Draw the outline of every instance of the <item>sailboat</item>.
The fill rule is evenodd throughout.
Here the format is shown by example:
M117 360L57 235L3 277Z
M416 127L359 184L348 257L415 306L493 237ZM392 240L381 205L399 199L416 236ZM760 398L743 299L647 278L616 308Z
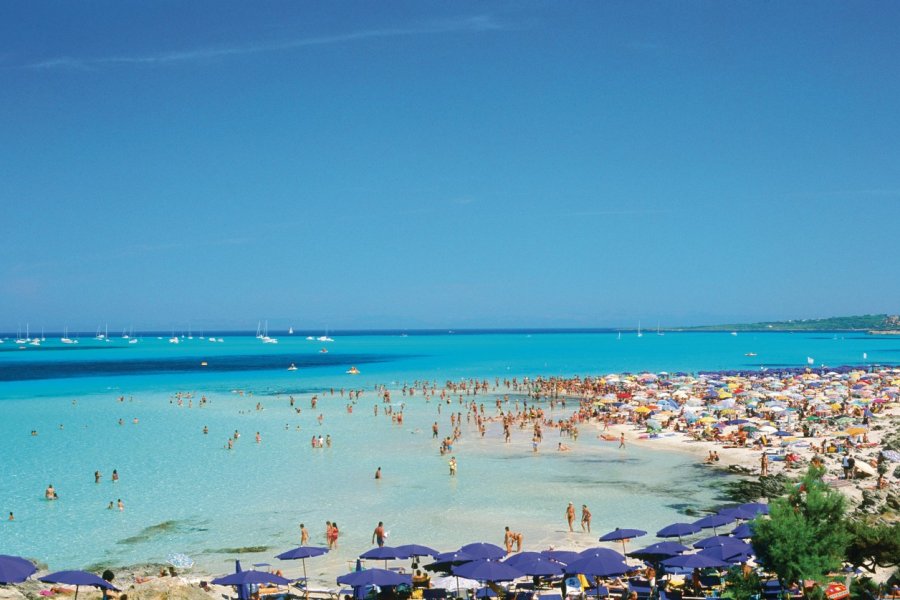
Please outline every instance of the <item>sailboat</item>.
M665 335L662 331L661 333L660 326L659 322L658 320L656 336L661 336Z
M178 344L180 343L180 339L176 336L173 329L172 337L170 337L168 341L173 344Z
M293 327L291 325L288 330L288 335L293 335L294 333Z
M621 340L621 331L618 331L617 340Z
M642 337L643 335L641 331L641 323L639 319L639 322L637 332L637 337Z
M27 344L30 340L28 332L28 325L26 322L26 335L23 339L18 328L15 343L22 345Z
M264 331L260 338L264 343L271 344L277 344L279 339L268 336L268 322L266 319Z

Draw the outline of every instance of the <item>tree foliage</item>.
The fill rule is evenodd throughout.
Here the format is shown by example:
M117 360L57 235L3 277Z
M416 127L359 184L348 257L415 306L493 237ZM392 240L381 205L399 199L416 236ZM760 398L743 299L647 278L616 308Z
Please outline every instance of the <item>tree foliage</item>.
M753 525L753 546L758 560L765 569L776 574L782 582L788 584L806 579L824 581L826 573L840 568L850 537L844 518L846 503L844 496L825 485L821 479L824 470L812 466L800 483L789 490L788 495L770 502L770 513L768 518L757 518Z
M887 524L860 520L853 520L848 522L848 529L852 539L847 549L847 560L856 567L863 567L874 574L876 567L889 567L900 566L900 523Z

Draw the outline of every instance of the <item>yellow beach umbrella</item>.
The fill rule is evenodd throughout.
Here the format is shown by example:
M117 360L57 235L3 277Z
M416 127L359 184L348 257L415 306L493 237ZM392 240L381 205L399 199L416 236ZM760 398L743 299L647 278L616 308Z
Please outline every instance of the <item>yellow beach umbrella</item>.
M854 436L857 435L861 435L869 431L863 427L850 427L844 432L848 435Z
M643 406L639 406L639 407L635 409L635 412L643 414L649 413L650 411L649 407Z

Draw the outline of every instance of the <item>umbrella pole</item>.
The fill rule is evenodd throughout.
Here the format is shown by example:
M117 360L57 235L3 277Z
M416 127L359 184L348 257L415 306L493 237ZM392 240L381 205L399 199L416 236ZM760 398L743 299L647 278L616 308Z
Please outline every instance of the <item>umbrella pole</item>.
M304 576L304 584L306 600L309 600L309 589L307 573L305 565L305 558L302 560Z
M74 599L77 600L78 593L79 589L79 585L76 585L76 590L75 594Z

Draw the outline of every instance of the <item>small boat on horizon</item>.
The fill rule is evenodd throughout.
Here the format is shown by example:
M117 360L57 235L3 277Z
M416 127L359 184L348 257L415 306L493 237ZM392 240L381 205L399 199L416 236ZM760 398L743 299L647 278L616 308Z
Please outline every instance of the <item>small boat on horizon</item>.
M351 366L351 368L346 371L347 374L356 375L360 373L359 369L355 366Z
M748 357L753 357L757 356L757 353L753 352L749 352L744 355Z
M291 363L289 367L286 369L289 371L294 371L298 370L297 366L293 363Z

